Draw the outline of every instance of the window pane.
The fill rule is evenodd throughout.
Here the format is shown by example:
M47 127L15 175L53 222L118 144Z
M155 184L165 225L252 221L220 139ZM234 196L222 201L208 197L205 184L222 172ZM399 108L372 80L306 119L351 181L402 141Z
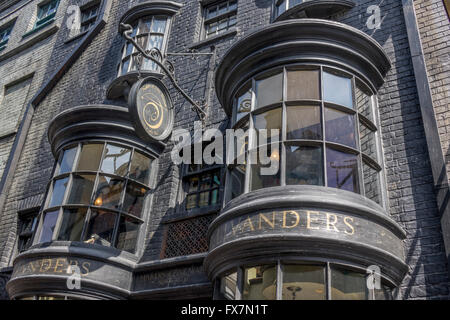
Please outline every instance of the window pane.
M277 16L278 16L285 12L286 10L286 1L282 1L277 7Z
M251 164L250 180L251 182L250 186L252 191L257 189L271 187L280 185L280 144L274 144L272 145L268 145L266 151L267 149L264 159L261 158L259 150L251 150L250 153L258 153L253 155L254 159L258 159L257 164ZM264 157L264 150L263 152L262 152Z
M200 188L200 190L205 190L210 188L211 186L211 173L206 173L201 175Z
M312 99L320 99L319 78L319 70L300 70L296 71L287 71L287 79L288 83L287 88L287 100Z
M365 196L370 199L378 203L379 204L381 204L381 190L379 178L379 172L368 165L363 161L363 174L364 182Z
M149 50L153 48L157 48L161 50L162 46L163 38L163 36L156 35L152 35L148 44L147 49Z
M150 32L151 22L152 24L152 18L150 17L151 18L141 19L139 22L139 33L140 35L145 34Z
M98 171L99 165L103 150L103 144L86 144L82 146L81 153L77 168L77 171Z
M93 189L96 176L94 175L74 175L73 178L72 185L69 197L67 203L70 204L90 204Z
M76 209L64 209L63 216L61 226L57 239L63 241L81 241L81 235L83 228L85 220L86 214L87 209L83 208Z
M60 166L59 173L57 174L61 174L72 171L73 164L75 157L77 149L77 147L73 147L75 148L68 149L64 151L62 158L60 161Z
M301 0L290 0L289 3L289 8L291 8L298 4L299 4L303 1Z
M339 111L329 108L325 108L325 127L326 141L338 143L354 148L356 148L355 129L355 116Z
M375 294L375 300L393 300L392 295L392 289L389 287L385 285L381 285L381 287L380 289L376 289L374 290Z
M237 273L235 272L233 273L228 275L221 278L220 289L221 296L226 299L230 300L234 300L236 296L237 278Z
M275 75L262 80L256 81L256 108L259 108L263 106L282 101L282 73Z
M128 166L130 159L131 154L131 150L129 149L107 144L106 149L105 155L102 163L101 170L102 172L107 173L114 174L122 176L126 176L128 172Z
M117 248L131 253L135 253L138 236L139 228L139 223L132 219L125 217L121 217L120 220L118 231L117 244Z
M323 170L322 149L321 147L305 146L286 146L286 185L324 185L323 178Z
M219 199L219 190L217 189L215 189L211 191L211 199L210 204L213 205L217 204Z
M360 122L359 128L360 132L361 152L362 152L373 159L375 161L379 160L378 159L376 149L375 133L372 131L362 123Z
M246 92L241 95L237 97L236 121L236 122L249 113L251 108L251 93L250 89L247 89Z
M217 6L213 6L209 8L207 8L207 12L206 17L208 19L215 17L217 14Z
M229 11L231 11L237 9L237 1L230 1L229 4Z
M122 210L137 217L141 217L145 196L147 192L146 188L141 187L135 183L129 182L127 186L126 191L125 198Z
M244 193L245 187L245 173L246 169L245 165L239 165L232 170L230 171L231 177L231 199L233 199L238 196Z
M197 194L191 194L193 195L188 195L186 198L186 209L191 209L197 207Z
M283 268L283 277L282 300L326 300L325 280L324 267L318 266L290 265L285 265Z
M127 73L129 68L130 58L127 58L123 60L122 65L122 72L121 74L123 75Z
M99 180L97 188L95 195L94 205L118 210L124 184L123 180L113 178L106 176L99 176Z
M281 108L278 108L271 110L254 116L254 128L256 129L257 135L258 145L269 143L274 139L280 140L281 128L281 118L282 120ZM278 135L277 133L270 131L274 129L278 129ZM265 129L268 131L264 132L260 131L260 129Z
M321 140L322 138L321 118L320 107L316 106L299 106L295 107L287 107L287 139L302 139Z
M366 283L365 274L359 273L353 271L335 268L331 268L331 298L334 300L366 300L368 297L366 291Z
M358 167L357 156L355 155L346 153L329 148L327 148L327 176L328 186L341 189L355 192L359 193Z
M327 72L323 72L324 99L326 101L345 106L353 108L351 79L347 78Z
M209 192L203 192L199 194L199 207L201 207L208 206L209 202Z
M106 211L100 210L91 210L91 214L87 231L85 238L85 242L92 244L98 244L106 246L110 246L116 218L115 214Z
M244 284L242 296L242 300L276 300L276 266L258 266L260 267L246 268L244 274Z
M165 17L155 17L153 21L152 30L151 30L152 32L163 33L165 32L167 18Z
M48 207L52 207L57 206L62 204L64 196L68 181L68 177L65 178L56 180L55 180L53 184L53 188L50 202L48 206Z
M53 241L52 240L52 238L53 232L55 228L58 216L59 211L49 211L51 212L46 212L44 216L41 234L40 241L39 240L40 243Z
M370 120L374 121L373 120L371 104L371 96L370 92L365 89L360 85L356 84L355 94L355 98L358 112L360 113Z
M149 184L149 177L151 161L148 157L137 151L135 151L133 155L132 161L131 164L129 177L132 179L136 180L147 185Z

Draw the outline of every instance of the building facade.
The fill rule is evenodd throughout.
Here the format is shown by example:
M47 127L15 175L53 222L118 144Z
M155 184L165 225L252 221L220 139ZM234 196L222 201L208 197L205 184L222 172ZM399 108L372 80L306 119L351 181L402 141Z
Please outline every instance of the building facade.
M0 287L0 299L196 299L269 300L334 299L450 299L450 192L449 3L441 0L307 0L187 0L169 1L59 0L8 0L0 2ZM212 155L214 162L200 156Z

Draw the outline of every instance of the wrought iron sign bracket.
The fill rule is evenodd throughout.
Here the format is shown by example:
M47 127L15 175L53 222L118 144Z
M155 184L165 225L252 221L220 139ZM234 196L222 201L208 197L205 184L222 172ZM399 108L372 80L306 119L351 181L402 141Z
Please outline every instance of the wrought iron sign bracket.
M205 100L198 102L194 101L178 84L175 78L175 72L173 64L165 57L164 58L162 54L158 48L154 48L147 50L142 49L140 45L130 36L133 31L132 25L121 23L120 25L123 31L122 32L125 39L131 43L141 55L150 60L158 65L161 69L168 77L174 86L181 94L192 106L198 115L204 125L205 124L206 112L207 104ZM194 55L197 53L188 53L186 55ZM140 65L139 67L139 74L140 72Z

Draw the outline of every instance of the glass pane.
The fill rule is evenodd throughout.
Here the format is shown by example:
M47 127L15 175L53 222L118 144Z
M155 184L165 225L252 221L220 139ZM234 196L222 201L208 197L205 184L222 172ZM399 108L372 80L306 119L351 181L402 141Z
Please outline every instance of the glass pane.
M58 216L59 211L52 211L44 213L44 216L41 234L40 241L39 240L40 243L53 241L52 240L53 232L55 228Z
M201 176L200 186L200 190L205 190L210 188L211 186L211 173L206 173Z
M209 202L209 192L203 192L199 194L199 207L201 207L208 206Z
M237 7L237 1L230 1L229 4L229 11L235 10Z
M266 154L264 156L264 151L262 152L265 159L262 159L259 151L259 149L257 155L251 156L255 159L259 159L256 164L251 164L250 180L251 182L250 187L251 191L263 188L271 187L280 185L280 144L274 144L272 145L268 145ZM250 153L255 153L257 150L251 150Z
M138 70L138 66L139 64L142 68L142 57L138 55L133 55L131 58L131 64L130 71L133 71Z
M215 33L217 30L218 24L216 23L210 23L212 24L208 24L206 28L208 36L210 34L211 34Z
M213 6L207 9L206 19L209 19L215 17L217 14L217 6Z
M197 194L191 194L193 195L188 195L186 199L186 209L191 209L197 207Z
M251 93L250 89L247 89L245 93L237 97L236 122L249 113L251 108Z
M323 176L323 172L322 147L304 146L286 146L286 185L324 185Z
M132 179L136 180L147 185L149 184L149 177L151 161L148 157L137 151L135 151L133 155L132 161L131 164L129 177Z
M197 176L193 176L189 178L189 186L188 191L190 192L194 192L198 190L199 182L199 177Z
M283 268L283 277L282 300L326 300L325 276L324 267L318 266L292 265L285 265Z
M131 253L135 253L138 236L139 228L139 223L132 219L125 217L121 217L118 230L117 243L117 248Z
M86 214L87 209L83 208L79 208L75 209L64 209L63 216L61 225L57 239L64 241L81 241L81 235L83 228L85 220Z
M213 172L213 176L212 187L216 187L220 186L220 170L216 170L218 171Z
M282 73L275 75L262 80L256 81L256 108L259 108L263 106L282 101Z
M353 108L352 91L351 79L334 74L327 72L323 72L324 99L326 101L345 106Z
M287 107L287 139L302 139L321 140L322 138L321 118L320 107L316 106L300 106L296 107Z
M219 197L219 193L218 189L215 189L211 191L211 200L210 204L213 205L217 204L218 202Z
M359 128L360 132L360 140L361 146L360 144L361 152L362 152L371 158L375 161L379 160L378 159L377 155L376 146L375 133L372 131L362 123L360 122Z
M219 6L219 10L218 15L219 15L223 14L227 12L227 3L225 2L224 4L220 4Z
M358 112L360 113L370 120L374 121L373 120L371 105L371 96L370 92L365 89L361 86L357 84L356 86L355 93L355 98Z
M150 29L152 21L151 17L146 19L141 19L139 22L139 35L145 34L150 32Z
M288 83L287 88L287 100L312 99L320 99L319 78L319 70L300 70L296 71L287 71L287 79Z
M234 300L236 296L237 278L237 273L235 272L233 273L228 275L221 278L220 288L220 292L222 297L228 300Z
M76 147L69 149L65 150L59 164L60 168L58 174L61 174L72 171L73 163L76 155L77 147Z
M246 169L245 165L239 165L232 170L230 171L231 177L231 199L233 199L238 196L244 193L245 187L245 173Z
M163 33L165 32L167 18L165 17L155 17L153 21L152 29L151 30L152 32Z
M63 201L64 196L68 181L68 177L65 178L56 180L55 180L53 184L53 188L50 202L48 206L48 207L52 207L61 205Z
M106 211L100 210L91 210L91 214L87 231L85 238L85 243L94 244L98 244L106 246L110 246L116 218L115 214Z
M379 204L381 204L381 190L379 178L379 172L368 165L364 162L363 163L363 174L364 182L365 196L370 199L378 203Z
M78 162L77 171L98 171L99 165L103 150L103 144L84 144L81 151L80 158Z
M72 185L69 197L67 203L70 204L90 204L93 189L96 176L94 175L74 175L73 178Z
M130 159L131 154L131 150L129 149L107 144L106 149L105 155L102 163L101 170L102 172L107 173L114 174L122 176L126 176L128 172L128 166Z
M335 268L331 268L331 298L334 300L366 300L368 297L366 291L366 283L365 274L359 273L353 271Z
M147 49L149 50L153 48L157 48L161 50L162 46L163 38L163 36L156 35L152 35L148 44Z
M220 20L218 24L218 30L221 31L225 29L227 29L228 21L228 19L222 19L224 20Z
M393 300L392 293L392 289L389 287L385 285L381 285L381 287L380 289L376 289L374 290L375 294L375 300Z
M260 266L258 267L246 268L244 274L244 283L242 296L242 300L276 300L276 266Z
M289 8L291 8L298 4L302 3L302 0L289 0Z
M274 139L280 140L281 130L281 118L282 120L281 108L278 108L271 110L254 116L254 128L256 129L257 135L258 145L269 143ZM276 132L272 132L273 129L278 129L278 135ZM260 129L266 129L266 132L260 131Z
M99 180L97 188L95 195L94 205L118 210L121 197L122 191L124 187L124 181L119 179L112 178L107 176L99 176Z
M326 141L338 143L349 146L349 147L356 148L355 129L355 116L339 111L329 108L325 108L325 127Z
M277 7L277 16L278 16L285 12L286 10L286 1L282 1Z
M143 47L144 51L147 45L148 37L147 35L139 35L137 38L137 43L142 49Z
M141 217L144 201L147 191L148 190L134 183L129 182L127 186L126 191L124 202L122 210L137 217Z
M329 148L327 148L327 176L328 186L341 189L355 192L359 194L359 185L357 156L355 155L346 153Z
M123 75L127 73L129 68L130 60L130 58L125 58L127 59L123 60L122 65L122 72L121 74Z

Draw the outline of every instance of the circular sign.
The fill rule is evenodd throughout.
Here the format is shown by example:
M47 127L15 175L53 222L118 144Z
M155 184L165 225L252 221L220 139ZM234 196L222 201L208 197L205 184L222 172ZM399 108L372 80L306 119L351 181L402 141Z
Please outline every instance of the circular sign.
M140 80L133 85L130 92L128 101L130 112L134 121L135 130L141 138L145 139L149 138L160 141L166 139L171 133L173 126L173 105L168 90L160 80L154 77L150 77Z

